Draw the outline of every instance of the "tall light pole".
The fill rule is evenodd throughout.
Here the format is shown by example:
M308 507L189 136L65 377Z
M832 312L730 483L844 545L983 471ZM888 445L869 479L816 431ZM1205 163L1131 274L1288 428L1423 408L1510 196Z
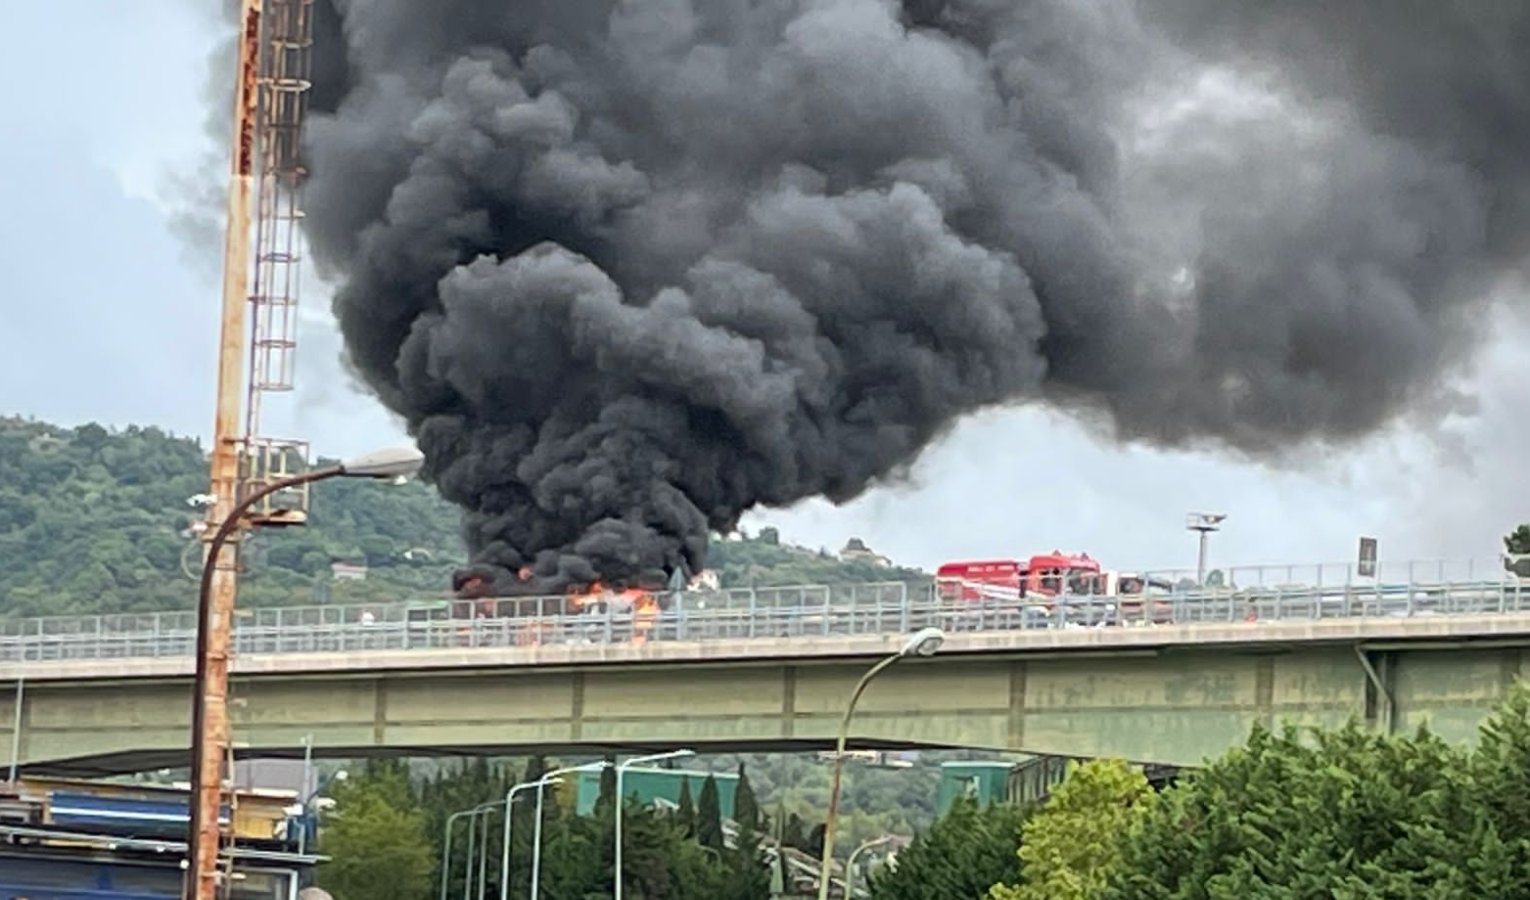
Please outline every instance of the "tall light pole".
M1201 586L1205 585L1208 550L1209 534L1219 530L1220 524L1227 518L1227 514L1219 513L1197 513L1193 512L1186 515L1186 529L1199 533L1199 540L1197 570L1197 585Z
M509 900L511 839L513 816L513 804L516 798L516 794L523 790L535 788L542 784L547 777L544 778L516 784L507 791L504 803L506 810L506 818L503 835L500 900ZM561 776L550 779L554 783L562 781Z
M349 773L343 769L336 772L328 778L320 780L311 791L307 790L308 777L305 775L304 786L305 793L300 806L302 819L301 820L298 853L302 854L306 852L311 834L313 838L313 843L317 846L317 812L319 796L331 782L345 782Z
M439 900L447 900L449 884L452 827L456 820L471 813L476 810L464 810L452 813L446 818L443 837L443 850L441 866L441 881L439 893Z
M622 900L623 894L623 819L624 805L623 780L625 771L634 765L659 762L694 755L694 750L682 749L669 752L634 758L623 762L617 766L616 771L614 826L614 873L615 877L613 900Z
M188 862L185 895L189 900L214 900L217 893L217 871L220 842L219 814L224 778L224 765L230 738L227 711L228 660L233 609L214 609L214 584L216 573L228 571L222 551L232 535L242 527L250 510L263 499L280 491L335 477L352 477L390 480L414 475L423 465L424 457L414 446L373 452L335 465L318 468L268 484L238 502L224 517L207 546L199 586L196 644L196 663L191 732L192 765L189 801L191 805L187 832Z
M501 805L499 800L452 813L447 817L444 829L441 871L440 900L446 900L448 890L451 847L451 834L453 823L461 817L469 817L468 841L464 869L465 882L463 895L465 900L469 897L472 885L472 861L474 848L476 841L476 823L477 817L491 811ZM483 841L487 842L488 822L486 818ZM480 896L482 893L482 884L483 876L480 872Z
M843 716L838 735L832 772L828 808L825 821L819 883L818 900L827 900L831 868L838 803L848 732L857 702L868 685L878 674L902 659L913 657L927 657L935 655L946 637L940 628L928 627L912 634L898 651L879 661L862 676L851 695Z
M610 766L610 761L603 760L598 763L560 769L548 773L536 783L536 815L534 825L532 866L529 899L538 900L539 890L541 836L545 789L546 784L562 775L577 772L600 771Z

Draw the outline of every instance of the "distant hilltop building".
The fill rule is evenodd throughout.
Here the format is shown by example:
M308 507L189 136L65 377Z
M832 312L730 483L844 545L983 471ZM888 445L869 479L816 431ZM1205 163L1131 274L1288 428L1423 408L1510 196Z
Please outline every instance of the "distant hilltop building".
M868 562L881 567L892 567L892 561L886 556L876 553L867 546L863 540L857 537L851 537L838 554L841 561L850 562L855 561Z
M332 578L337 581L350 580L365 580L368 574L368 566L363 563L356 563L337 561L331 564Z

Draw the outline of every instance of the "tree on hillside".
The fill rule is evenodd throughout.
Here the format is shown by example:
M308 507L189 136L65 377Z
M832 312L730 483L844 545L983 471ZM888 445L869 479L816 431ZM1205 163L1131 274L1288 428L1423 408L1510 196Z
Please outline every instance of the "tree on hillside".
M1156 795L1142 772L1120 760L1091 760L1075 767L1022 829L1019 851L1020 875L1019 885L997 884L990 893L990 900L1090 900L1097 897L1120 862L1120 841L1151 806Z
M689 778L682 779L677 802L676 820L686 837L695 837L697 825L697 811L690 789Z
M598 788L597 805L597 811L614 812L614 804L619 800L616 796L617 788L617 759L609 754L605 759L606 765L600 772Z
M873 900L980 900L994 884L1016 882L1019 875L1018 849L1024 814L1018 806L998 803L982 809L972 797L958 797L947 812L897 856L896 864L871 873L870 890Z
M761 826L761 817L757 799L755 795L746 770L746 763L741 761L737 768L737 780L734 798L734 819L742 829L752 832L758 831Z
M781 827L778 839L782 845L793 849L806 850L808 845L808 839L806 826L802 819L794 812L780 816Z
M1530 556L1530 524L1522 524L1503 538L1506 553L1513 556ZM1530 578L1530 562L1523 561L1512 567L1516 574Z
M724 839L718 787L715 777L710 774L704 780L697 805L696 824L696 839L703 846L720 851L724 848Z
M208 490L206 450L195 440L140 426L111 431L93 423L71 429L0 416L0 615L102 614L190 609L194 602L198 543L187 527L201 515L187 500ZM439 591L464 553L458 526L459 513L426 484L414 483L386 490L338 478L314 489L307 527L261 531L250 538L242 556L241 604L249 607L316 603L327 592L334 602L403 599L425 588ZM336 558L365 559L373 566L365 582L334 583L328 565ZM403 555L418 550L421 562Z

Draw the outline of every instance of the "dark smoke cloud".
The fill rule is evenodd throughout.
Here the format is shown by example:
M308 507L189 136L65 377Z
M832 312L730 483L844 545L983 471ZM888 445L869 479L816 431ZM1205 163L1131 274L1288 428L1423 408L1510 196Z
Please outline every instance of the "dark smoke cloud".
M744 510L819 495L842 502L903 471L962 414L999 404L1042 400L1076 410L1120 440L1214 445L1268 460L1296 446L1354 441L1403 416L1429 416L1459 401L1442 384L1472 346L1485 283L1519 258L1526 223L1501 201L1524 185L1526 56L1514 51L1530 10L1451 29L1468 2L1367 8L1363 19L1326 12L1318 0L1265 3L1020 0L813 0L685 2L326 0L321 41L311 147L310 234L324 266L342 282L335 304L353 366L417 435L442 494L463 506L472 556L493 575L529 565L534 589L701 566L707 530L731 530Z

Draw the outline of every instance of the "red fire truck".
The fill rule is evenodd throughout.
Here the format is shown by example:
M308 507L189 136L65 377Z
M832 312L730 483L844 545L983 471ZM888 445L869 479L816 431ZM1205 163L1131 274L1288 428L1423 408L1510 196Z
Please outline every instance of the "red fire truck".
M1098 561L1085 553L1068 554L1055 550L1049 554L1034 555L1025 561L1000 559L950 562L939 567L936 576L937 595L944 601L955 603L979 603L1050 612L1073 597L1090 622L1098 624L1102 618L1115 622L1164 622L1172 619L1172 609L1166 598L1173 586L1163 580L1130 573L1103 570Z
M1013 560L993 560L950 562L940 566L936 576L937 590L942 599L954 601L1019 600L1035 597L1037 603L1066 593L1090 595L1104 593L1100 563L1085 554L1072 555L1054 551L1050 554L1034 555L1024 562Z

